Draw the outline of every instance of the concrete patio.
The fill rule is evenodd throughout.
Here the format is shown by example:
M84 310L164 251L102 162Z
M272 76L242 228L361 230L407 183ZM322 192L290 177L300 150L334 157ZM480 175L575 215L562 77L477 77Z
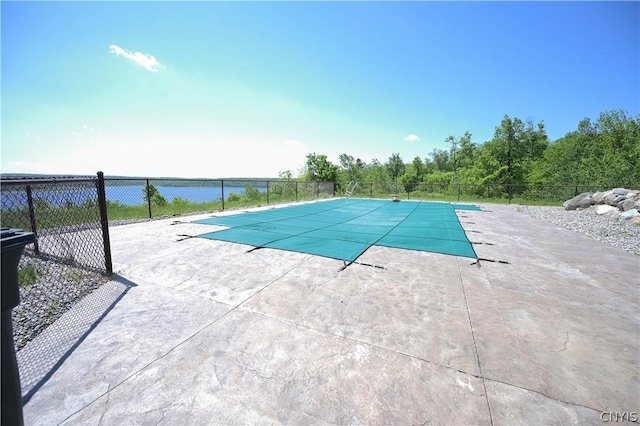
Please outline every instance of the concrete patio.
M503 262L482 261L479 268L468 258L372 246L358 261L339 272L344 262L305 254L266 249L252 250L244 245L186 237L223 228L187 223L204 215L120 226L110 228L115 277L17 354L22 364L46 350L57 364L44 379L23 377L23 394L30 394L23 411L26 425L81 424L267 424L600 424L616 415L639 418L640 399L640 257L518 213L514 207L485 204L482 212L458 211L459 218L480 257ZM50 348L53 333L70 332L63 351Z

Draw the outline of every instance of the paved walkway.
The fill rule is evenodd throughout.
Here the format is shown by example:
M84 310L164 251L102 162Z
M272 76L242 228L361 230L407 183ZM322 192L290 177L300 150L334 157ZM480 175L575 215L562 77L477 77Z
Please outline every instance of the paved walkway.
M247 252L248 246L185 236L211 231L213 226L164 220L111 228L112 251L119 276L51 327L51 332L92 327L81 340L73 340L49 378L26 386L30 396L23 410L26 424L229 424L233 423L342 424L598 424L616 413L640 413L640 257L526 216L509 206L483 205L484 212L457 212L472 243L480 257L509 263L482 261L480 269L467 258L372 246L356 263L339 272L343 262L310 255L267 249ZM47 333L18 353L24 361L46 345ZM86 312L102 315L96 324L89 324Z

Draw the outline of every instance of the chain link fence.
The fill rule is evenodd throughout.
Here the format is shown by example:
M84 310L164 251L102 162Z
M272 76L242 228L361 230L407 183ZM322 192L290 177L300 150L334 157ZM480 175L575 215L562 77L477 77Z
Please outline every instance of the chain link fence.
M105 178L108 217L111 224L117 224L149 219L210 212L291 202L329 198L335 196L336 182L307 182L288 180L213 179L163 179L141 178Z
M13 309L12 316L15 346L18 351L60 317L78 301L109 280L111 265L108 237L101 214L100 181L100 177L75 178L0 180L0 223L2 227L20 229L33 232L36 236L36 243L27 245L18 266L18 277L21 303Z
M616 186L588 185L530 185L508 184L457 184L451 183L431 184L423 183L412 185L372 182L351 182L347 184L342 183L337 185L337 196L349 196L363 198L388 198L395 195L405 199L427 200L488 202L530 204L541 204L560 205L565 201L581 193L587 192L608 191ZM626 189L637 189L634 187Z
M614 187L586 185L549 185L418 183L408 185L397 182L312 182L291 180L210 179L109 178L105 180L108 216L112 224L191 214L303 201L308 201L333 197L392 198L449 201L463 201L558 205L582 192L607 190Z

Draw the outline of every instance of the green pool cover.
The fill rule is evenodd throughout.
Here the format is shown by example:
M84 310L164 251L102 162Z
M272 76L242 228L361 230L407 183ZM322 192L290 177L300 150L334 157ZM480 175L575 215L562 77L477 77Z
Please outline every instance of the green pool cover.
M230 228L198 235L198 237L245 244L261 248L272 248L307 253L347 261L354 261L372 245L433 252L472 258L478 258L458 219L455 210L479 210L477 206L432 202L409 201L399 202L371 199L338 199L328 201L215 217L199 220L194 223L226 226Z

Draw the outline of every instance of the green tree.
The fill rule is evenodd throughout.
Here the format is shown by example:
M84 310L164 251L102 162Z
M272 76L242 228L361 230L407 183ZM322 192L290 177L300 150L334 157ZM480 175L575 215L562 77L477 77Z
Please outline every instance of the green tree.
M451 184L454 179L454 171L445 172L437 171L432 173L425 175L423 182L426 186L440 185L442 186Z
M472 167L478 155L478 148L476 144L471 141L472 135L470 132L466 131L463 136L458 139L457 143L456 162L457 169Z
M317 182L336 182L338 177L338 167L327 159L327 155L319 155L315 153L307 154L307 157L305 171L303 180Z
M415 156L411 164L411 169L413 174L414 173L416 177L416 180L420 182L423 178L426 173L426 168L425 164L422 159L418 156Z
M154 184L150 183L147 190L147 186L143 187L143 199L145 203L149 200L151 201L152 205L161 206L166 206L167 202L166 198L161 194Z
M583 138L576 132L571 132L549 146L544 152L540 160L535 165L528 181L533 184L549 184L553 185L576 184L584 184L590 178L586 177L584 165L582 164L584 157L584 149Z
M243 191L242 196L248 200L255 201L260 199L261 195L260 191L256 188L254 187L250 184L246 184Z
M279 179L287 182L291 181L293 175L291 170L289 169L285 171L280 171L278 174Z
M481 148L473 166L476 170L467 176L482 176L482 183L505 184L526 184L537 160L541 156L548 145L548 142L543 122L539 124L536 130L531 122L526 125L519 118L511 118L506 114L500 124L495 129L493 139L485 143Z
M422 181L426 171L426 167L424 163L420 157L416 156L406 169L405 173L400 177L400 182L403 186L406 192L410 192L416 189L417 187Z
M438 171L445 172L450 170L449 164L449 151L439 149L435 148L429 155L431 157L430 161L431 165L430 170L432 172Z
M288 198L292 198L295 193L296 184L293 180L293 174L291 170L286 170L278 173L279 179L277 182L270 186L269 193L274 195Z
M636 186L640 181L640 116L629 117L626 112L619 110L602 112L594 124L588 117L580 121L576 131L570 132L547 147L544 151L540 160L536 162L530 177L530 182L537 184L566 185Z
M343 180L350 181L361 181L363 176L363 172L366 166L366 165L360 158L356 159L352 156L345 153L339 155L339 161L340 165L339 169L340 173L344 176Z
M622 110L614 110L601 113L596 123L596 129L598 133L598 141L601 146L599 150L602 155L600 159L600 179L598 183L602 185L631 186L640 184L640 114L634 118L629 116Z
M405 172L406 167L403 161L398 153L394 153L389 157L387 165L388 173L394 183L397 183L398 178Z
M389 175L386 167L379 162L379 160L374 158L363 170L363 178L364 182L369 183L384 183L389 181Z

